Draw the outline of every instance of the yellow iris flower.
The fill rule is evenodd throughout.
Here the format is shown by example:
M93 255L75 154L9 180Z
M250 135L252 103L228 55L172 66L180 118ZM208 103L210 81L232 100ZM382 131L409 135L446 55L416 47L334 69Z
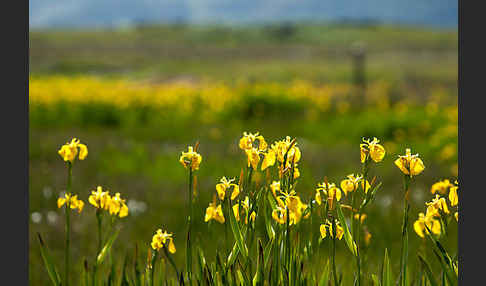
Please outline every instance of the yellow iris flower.
M361 163L365 163L366 160L369 154L369 156L373 161L377 163L382 161L386 153L384 147L381 145L377 143L381 142L375 137L374 136L373 140L365 139L363 137L362 141L365 143L360 144L360 155Z
M321 238L325 238L329 234L330 237L333 237L333 231L332 224L328 219L325 224L321 224L320 226L320 230ZM335 221L336 229L336 237L340 240L341 240L344 234L344 230L341 226L338 220Z
M338 201L340 201L342 196L341 190L337 187L336 187L334 183L327 183L327 185L324 181L323 183L318 183L318 187L316 189L316 193L315 198L316 202L320 205L322 201L320 193L322 191L326 196L328 200L334 201L335 198Z
M442 195L446 194L448 189L454 185L447 179L444 180L440 181L433 184L430 191L431 191L432 194L439 193Z
M308 206L301 201L300 197L296 195L295 191L292 190L288 193L280 191L281 196L277 198L278 207L272 211L272 218L280 224L286 223L287 217L287 208L289 212L289 225L298 224L302 218L307 218L310 214L309 212L306 216L302 216L306 210Z
M239 142L239 148L243 150L247 150L250 149L255 148L260 151L266 150L267 148L267 144L263 136L258 134L260 132L256 132L255 134L244 132L242 137ZM257 139L258 141L258 148L256 145Z
M225 176L220 179L220 183L217 184L216 187L217 192L220 199L221 200L223 201L225 197L226 191L229 191L233 187L233 191L231 195L231 200L233 200L238 196L239 192L239 186L233 183L231 183L235 180L234 178L229 180L227 180Z
M108 191L103 192L101 186L98 186L96 191L91 191L92 194L90 195L88 200L90 204L97 208L101 209L105 209L108 210L110 204L111 198Z
M192 146L188 146L188 152L182 152L182 156L181 154L179 161L186 169L190 166L193 171L199 169L199 166L202 160L202 156L196 152L194 151Z
M84 207L84 203L82 200L78 200L77 197L77 195L73 195L65 194L64 197L59 197L57 201L57 204L58 208L61 208L64 204L69 205L70 208L73 209L78 209L78 211L80 214Z
M120 193L116 193L114 197L113 195L109 201L109 213L112 215L117 215L121 218L122 218L128 215L128 208L126 204L125 205L125 200L120 197Z
M458 212L455 212L454 216L456 220L457 222L458 220Z
M400 155L399 154L399 158L394 161L395 165L406 175L410 175L410 177L420 174L425 168L425 167L422 160L420 159L418 154L412 155L411 154L411 149L407 148L406 150L406 154L402 156Z
M440 216L439 210L446 214L449 214L450 212L449 210L445 199L437 194L436 193L436 197L430 202L426 202L427 208L427 215L434 216Z
M220 205L216 205L215 199L206 209L205 218L205 222L207 222L212 219L213 219L217 221L222 224L225 223L225 219L222 211L222 207L220 203Z
M242 210L244 211L245 217L245 224L248 224L248 214L250 207L249 202L249 198L247 195L242 203ZM240 218L240 215L238 211L239 209L239 204L235 204L234 206L233 204L233 212L235 217L238 222ZM250 216L250 220L253 221L254 221L256 217L256 213L253 211Z
M277 159L281 164L282 162L283 164L285 155L287 152L287 163L290 167L291 162L295 162L295 163L299 162L299 161L301 157L301 153L299 147L296 147L297 143L294 144L290 150L288 150L292 142L292 141L290 136L285 136L287 137L283 140L277 141L271 146L273 151L275 152Z
M352 192L358 189L359 183L360 182L361 182L361 186L364 187L363 179L363 175L357 176L353 175L355 174L351 174L347 176L347 179L342 180L340 184L341 188L341 189L346 196L348 192ZM369 182L367 181L366 180L366 185L365 194L369 190L370 186Z
M62 147L58 150L58 154L65 160L63 161L70 161L72 164L75 159L78 154L79 154L78 158L80 159L78 160L83 160L87 157L88 153L87 145L81 144L79 140L75 138L74 137L71 141L61 146Z
M239 142L239 148L243 150L247 156L248 162L248 167L252 167L255 171L257 169L260 159L260 154L264 154L268 146L263 136L259 135L259 132L255 133L255 134L244 132L242 137ZM264 163L267 164L268 162Z
M260 155L262 152L256 148L250 148L252 149L247 149L246 148L245 153L247 156L248 167L250 167L251 166L255 171L258 167L258 165L260 161Z
M436 219L435 219L433 215L428 215L430 214L424 215L423 213L419 213L419 219L415 221L413 226L415 231L420 237L425 238L424 233L429 233L425 225L431 230L433 234L439 235L441 232L441 226L440 222Z
M162 230L158 229L154 235L152 239L151 246L153 249L159 251L160 249L168 244L168 249L170 253L175 253L176 249L173 240L173 234L171 233L167 233L167 231L162 232Z

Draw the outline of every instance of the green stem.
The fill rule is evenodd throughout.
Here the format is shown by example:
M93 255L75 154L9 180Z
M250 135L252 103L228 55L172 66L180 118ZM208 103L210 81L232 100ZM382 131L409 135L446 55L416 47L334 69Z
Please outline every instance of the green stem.
M290 276L290 269L291 265L290 258L290 229L289 220L290 218L289 213L289 209L287 206L286 211L287 216L286 225L286 259L287 269ZM290 280L290 277L289 278Z
M154 286L154 278L155 268L156 260L158 255L158 251L155 251L155 254L153 254L151 264L151 286Z
M97 252L95 258L100 254L102 247L102 216L101 209L97 209L96 212L97 223L98 231L98 243ZM96 279L97 275L97 265L96 260L93 267L92 281L93 279L93 285L96 285L97 283Z
M97 224L98 230L98 242L97 253L98 255L101 251L102 247L102 216L101 209L98 208L96 211Z
M189 206L190 214L188 218L188 230L186 251L187 263L186 267L188 274L189 284L192 285L192 252L193 254L192 247L191 238L192 230L193 208L193 171L191 167L189 169L189 184L188 188L189 196L188 204Z
M167 250L167 247L164 245L163 247L165 256L166 256L171 265L176 273L177 280L178 278L179 280L179 273L175 263L174 262L172 258L169 254Z
M70 200L66 200L65 211L66 218L65 231L65 285L68 286L69 284L69 278L70 246ZM68 161L68 171L67 188L66 192L69 196L73 195L71 194L72 174L72 163Z
M404 189L405 193L404 204L404 213L402 225L401 253L400 264L400 277L399 281L401 286L405 285L406 272L408 255L408 214L410 206L408 199L408 191L410 182L410 178L406 174L404 177Z
M332 261L333 273L334 285L337 286L338 286L338 282L337 275L335 260L336 239L336 226L334 216L332 216Z

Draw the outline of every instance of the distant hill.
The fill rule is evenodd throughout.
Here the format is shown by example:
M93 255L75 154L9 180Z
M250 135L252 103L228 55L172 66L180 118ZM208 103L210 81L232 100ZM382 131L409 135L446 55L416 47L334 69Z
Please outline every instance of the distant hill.
M29 19L31 28L70 27L113 27L145 23L172 23L209 24L213 23L234 24L305 21L322 21L335 22L346 21L371 22L452 28L457 28L458 18L458 0L342 0L338 1L330 0L136 0L51 0L47 1L39 0L29 0Z

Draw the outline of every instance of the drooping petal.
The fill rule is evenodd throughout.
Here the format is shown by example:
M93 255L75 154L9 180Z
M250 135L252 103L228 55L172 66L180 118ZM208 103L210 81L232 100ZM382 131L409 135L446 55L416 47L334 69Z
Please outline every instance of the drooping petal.
M421 173L425 168L425 167L422 160L420 158L416 157L417 158L412 158L410 164L410 169L411 175L417 175Z
M383 146L379 144L371 144L370 147L370 156L374 162L378 162L382 161L385 155L385 150Z
M408 170L405 166L405 164L404 160L405 159L399 158L394 161L394 162L397 167L406 175L409 175L410 174Z
M320 226L320 230L321 238L325 238L327 235L327 229L325 224L321 224Z
M173 239L170 239L169 241L169 245L168 249L170 253L174 254L176 251L175 244L174 246Z
M79 150L80 150L79 153L79 158L80 160L84 160L87 156L88 154L88 150L86 145L82 144L78 144Z
M269 150L265 155L263 160L262 162L261 169L262 171L266 169L267 167L272 166L275 164L276 158L275 152L273 150Z
M240 192L239 191L239 186L235 184L232 184L233 188L233 191L231 195L231 200L233 200L237 197Z
M220 183L216 185L216 190L218 194L219 199L223 201L225 197L226 187L224 184Z
M128 209L127 205L123 203L120 209L119 213L119 217L122 218L127 216L128 214Z
M59 199L58 197L57 204L58 208L60 208L65 204L66 200L65 198L60 197Z
M456 206L458 203L458 198L457 191L458 187L451 187L450 190L449 194L449 198L451 206Z

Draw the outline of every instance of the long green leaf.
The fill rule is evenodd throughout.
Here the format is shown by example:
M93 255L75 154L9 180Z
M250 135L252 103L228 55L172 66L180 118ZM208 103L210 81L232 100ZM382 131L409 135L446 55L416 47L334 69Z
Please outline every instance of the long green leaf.
M244 241L244 239L238 223L232 211L229 212L229 213L231 229L232 229L235 239L235 240L242 255L245 261L248 257L248 250Z
M382 283L380 283L384 286L393 286L392 270L391 269L390 260L389 258L387 249L385 247L385 252L383 264L382 277Z
M377 275L373 274L371 274L372 282L373 282L373 286L381 286L381 284Z
M330 265L329 259L328 259L325 267L321 275L319 282L319 286L327 286L329 282Z
M102 264L107 255L111 250L111 248L113 244L119 233L120 229L117 229L109 238L99 254L98 253L96 264L98 266Z
M44 243L39 232L38 234L37 232L39 241L41 254L45 266L49 276L51 280L54 285L61 285L61 280L59 275L50 255L46 245Z
M237 243L236 241L231 252L228 257L228 261L227 264L228 266L232 266L236 260L237 257L239 253L239 248Z
M432 286L438 286L438 284L434 277L429 264L424 257L420 254L418 254L418 257L424 270L431 285Z
M336 208L338 216L338 218L344 230L344 235L345 241L348 247L348 248L354 256L357 256L357 247L353 239L348 227L344 216L342 212L341 206L338 201Z
M256 273L255 274L252 283L253 286L261 286L263 285L264 275L264 252L262 244L260 238L258 241L258 256Z
M270 257L270 256L272 252L273 245L274 239L270 239L265 247L264 252L264 269L266 270L268 269L269 261L271 260Z

